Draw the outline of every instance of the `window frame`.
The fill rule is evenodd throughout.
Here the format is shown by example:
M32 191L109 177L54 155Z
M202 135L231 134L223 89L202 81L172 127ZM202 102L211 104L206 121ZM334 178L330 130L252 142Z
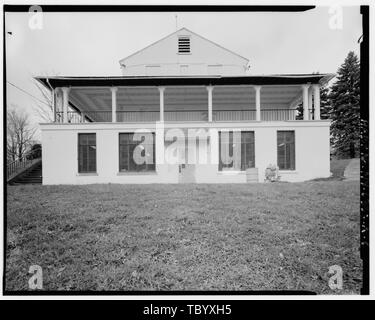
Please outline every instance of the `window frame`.
M136 146L140 144L142 141L134 141L134 143L130 143L124 144L121 143L121 135L130 135L132 140L135 133L136 132L119 132L118 137L118 170L119 174L124 174L128 173L133 174L144 174L155 173L156 171L156 136L155 132L150 132L151 135L152 133L153 139L153 164L142 164L146 166L146 170L130 170L130 160L129 162L130 157L129 152L130 154L129 147L130 145L135 144ZM128 156L128 169L124 171L121 167L122 163L122 157L121 146L128 146L128 152L127 150ZM148 166L153 166L153 168L149 169L148 170ZM138 167L140 165L134 164Z
M218 171L221 172L246 172L247 169L250 169L255 168L255 131L253 130L241 130L241 159L240 168L239 170L233 169L233 167L234 163L232 161L232 167L224 167L221 160L221 133L224 131L219 131L218 134L218 141L219 145L218 148L219 156ZM243 150L245 150L248 148L243 149L244 145L246 144L243 140L243 134L245 133L251 133L252 137L252 143L250 142L248 143L253 145L252 149L253 149L252 157L251 161L253 162L251 167L246 167L246 163L243 170L243 162L246 160L242 158L243 152ZM233 156L233 144L235 143L233 140L233 130L229 130L229 146L231 143L232 147L229 147L229 151L232 155ZM246 156L246 150L245 152L245 158Z
M277 161L277 165L280 171L296 171L296 139L295 130L277 130L276 144L277 148L276 147ZM285 152L284 159L284 168L281 168L279 158L279 133L283 133L284 134L283 143L285 144L284 151ZM290 156L290 163L291 164L287 165L287 144L289 145L293 144L293 161L292 161ZM287 140L286 133L292 133L293 135L293 141L292 143L285 141Z
M78 155L77 157L78 167L78 174L96 174L97 172L97 143L96 132L91 132L89 133L78 133L77 151ZM80 137L84 136L85 135L94 135L95 139L95 170L93 171L88 170L86 171L82 171L81 168L80 164L81 156L80 149L81 145L80 141ZM81 144L83 145L81 146L85 146L88 148L93 145L88 144L86 145ZM88 156L87 161L87 167L89 170L89 164L88 166L89 158Z

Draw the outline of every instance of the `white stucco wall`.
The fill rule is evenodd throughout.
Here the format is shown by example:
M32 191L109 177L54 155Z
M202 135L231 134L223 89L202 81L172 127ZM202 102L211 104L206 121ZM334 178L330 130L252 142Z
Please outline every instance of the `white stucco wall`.
M330 177L330 152L329 129L329 124L325 123L328 125L319 127L308 125L304 127L301 126L285 125L281 127L263 128L257 128L255 131L255 165L259 171L259 182L264 181L265 175L265 170L269 164L277 164L277 130L295 130L295 170L291 171L286 171L280 170L281 181L295 182L308 180L318 178ZM309 121L309 123L314 123L314 121Z
M245 75L248 59L242 57L195 34L186 29L183 29L151 45L120 61L122 72L124 76L146 76L169 75L206 75L210 74L221 75ZM191 53L187 54L178 54L178 36L190 36L190 41Z
M137 128L137 124L85 123L83 124L45 124L41 125L42 130L43 184L79 184L102 183L179 183L178 165L156 164L156 173L139 174L119 173L119 161L118 138L120 132L132 132ZM290 121L290 122L248 123L219 123L213 124L205 123L185 124L185 126L211 128L215 127L218 131L224 128L237 128L241 130L254 131L255 141L255 166L259 172L259 182L263 182L265 169L269 163L277 164L277 130L295 130L296 171L280 171L282 181L296 182L319 178L330 177L329 121ZM97 174L78 174L78 133L96 133L97 145ZM218 172L218 165L209 163L195 166L195 179L197 183L246 183L246 173ZM158 158L159 151L163 149L162 141L156 130L156 153ZM217 136L210 140L216 147L213 160L217 151ZM155 123L146 125L153 131L155 130ZM180 127L182 124L172 124L171 126Z
M112 130L109 125L106 129L91 128L83 125L79 128L64 130L42 130L42 168L43 184L80 184L103 183L178 183L178 167L165 165L157 165L156 173L138 174L119 173L119 148L118 141L120 132L127 132L127 130ZM78 174L78 133L96 133L96 143L97 151L96 155L97 165L97 174ZM158 152L158 146L156 146L156 152Z

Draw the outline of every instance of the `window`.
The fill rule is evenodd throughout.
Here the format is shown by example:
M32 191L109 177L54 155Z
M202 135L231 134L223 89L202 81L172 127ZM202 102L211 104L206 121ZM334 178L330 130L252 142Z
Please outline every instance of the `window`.
M242 131L240 134L238 133L233 134L233 130L228 132L219 132L219 171L227 170L240 171L244 171L249 168L254 168L255 166L254 131ZM240 146L240 149L236 148L236 147ZM235 154L238 154L237 158Z
M155 133L148 133L140 134L140 140L134 138L134 133L119 133L119 172L134 172L155 171ZM137 161L133 158L136 157L137 160L137 153L139 157Z
M78 173L85 173L96 172L96 134L92 133L86 134L78 134Z
M186 36L180 36L178 39L178 52L179 54L190 53L190 37Z
M295 170L295 131L277 131L277 156L278 166L280 170Z
M250 131L246 131L248 132L241 132L241 170L244 171L249 168L254 168L255 166L255 159L254 138L254 132Z

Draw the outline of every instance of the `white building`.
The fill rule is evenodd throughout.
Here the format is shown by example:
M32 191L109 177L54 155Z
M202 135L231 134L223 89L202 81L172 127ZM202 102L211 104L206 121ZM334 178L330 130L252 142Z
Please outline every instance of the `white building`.
M43 184L134 183L174 183L185 182L208 183L231 183L264 182L267 165L278 165L281 181L301 181L330 176L329 120L320 120L320 87L332 78L331 74L278 75L258 76L247 75L249 60L184 28L119 61L124 75L111 77L36 77L40 82L53 91L55 122L41 124L42 138ZM296 105L303 101L303 119L297 120Z

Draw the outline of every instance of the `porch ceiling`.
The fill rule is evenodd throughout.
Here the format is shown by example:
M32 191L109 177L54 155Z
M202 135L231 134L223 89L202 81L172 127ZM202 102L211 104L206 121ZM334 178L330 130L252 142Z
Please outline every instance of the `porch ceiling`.
M205 86L167 86L164 93L165 107L165 111L172 110L207 110L208 102L208 95ZM159 111L159 92L157 87L118 87L117 96L117 111ZM215 86L213 92L213 110L244 110L255 109L255 89L251 86ZM112 100L110 87L84 87L76 88L72 87L70 91L69 96L70 102L80 110L89 111L98 111L111 110ZM274 109L279 108L284 109L289 108L292 102L302 96L302 89L300 85L274 85L272 86L262 86L260 97L262 109Z

